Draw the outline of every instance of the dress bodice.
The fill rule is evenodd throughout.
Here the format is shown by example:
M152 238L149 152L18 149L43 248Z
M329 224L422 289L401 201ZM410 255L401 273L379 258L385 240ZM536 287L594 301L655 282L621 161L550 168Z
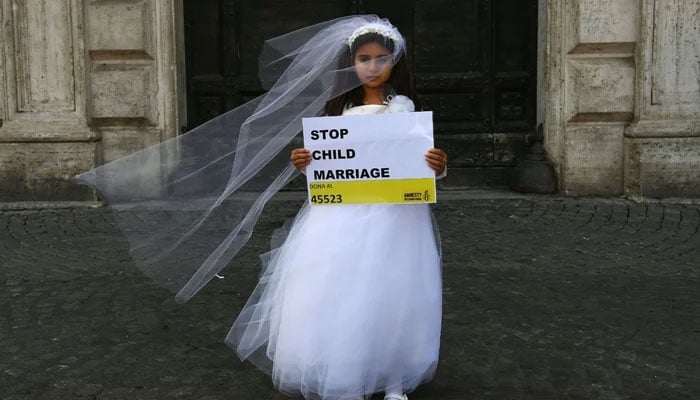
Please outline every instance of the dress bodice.
M383 105L373 104L363 105L345 108L342 115L357 115L378 114L384 112L387 108L387 106L382 104Z

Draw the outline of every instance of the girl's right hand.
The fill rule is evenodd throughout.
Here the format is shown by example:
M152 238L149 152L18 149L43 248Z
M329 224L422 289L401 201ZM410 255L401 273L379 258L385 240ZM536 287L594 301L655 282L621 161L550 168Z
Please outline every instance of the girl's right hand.
M311 161L311 155L310 151L304 148L298 148L293 150L292 150L290 158L291 161L294 166L302 172L305 168L305 167L309 165Z

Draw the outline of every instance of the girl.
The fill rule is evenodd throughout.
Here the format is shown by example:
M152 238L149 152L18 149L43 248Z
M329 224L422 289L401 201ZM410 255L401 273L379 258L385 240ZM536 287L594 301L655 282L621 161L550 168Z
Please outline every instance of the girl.
M264 257L268 261L257 288L237 319L227 338L227 343L234 348L242 359L248 359L272 375L275 386L285 394L324 399L357 399L378 392L385 392L385 400L407 400L406 394L433 376L438 358L441 317L441 280L439 242L428 205L354 205L311 207L305 204L294 221L283 244ZM412 111L418 100L405 56L404 39L388 21L376 19L357 27L347 38L347 45L340 62L352 68L361 85L328 101L325 106L325 115L353 115L400 111ZM447 158L444 151L434 148L426 150L425 160L438 176L444 176ZM310 152L302 147L291 151L291 163L302 172L311 161Z
M130 242L132 257L139 268L157 283L176 292L177 302L187 302L225 267L248 241L267 201L311 161L305 149L293 150L291 164L285 149L301 129L302 117L411 111L418 100L404 55L404 37L387 21L374 16L351 16L314 25L267 41L260 58L260 79L268 92L177 137L113 161L77 176L79 182L92 186L113 209L117 223ZM225 339L241 356L272 375L276 388L285 393L332 400L354 399L384 391L388 400L406 399L405 394L432 377L437 363L441 316L441 289L439 243L428 205L352 205L313 208L304 205L285 236L275 235L281 245L262 257L265 265L258 285ZM439 149L429 149L425 159L438 175L445 173L446 155Z

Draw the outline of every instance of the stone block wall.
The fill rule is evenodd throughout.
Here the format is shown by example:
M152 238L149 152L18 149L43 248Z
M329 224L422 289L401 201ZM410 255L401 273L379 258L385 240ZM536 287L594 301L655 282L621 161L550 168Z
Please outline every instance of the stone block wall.
M0 200L60 200L93 198L94 193L70 182L74 175L149 145L177 136L181 106L178 91L183 69L176 31L180 27L181 2L149 0L0 0L0 17L2 33L0 37L0 173Z
M588 195L647 197L700 197L700 159L697 152L700 132L700 0L557 0L539 3L546 8L546 44L543 57L544 76L540 116L545 125L546 147L558 170L561 191L570 196Z
M87 125L85 105L86 90L83 46L82 3L78 0L0 0L1 35L0 40L0 148L0 199L21 199L24 193L32 193L33 198L52 198L60 195L69 185L70 177L80 169L93 165L96 135Z
M41 199L60 200L93 198L93 193L70 183L73 175L179 134L185 99L182 0L0 0L0 201ZM700 197L700 0L540 0L540 55L538 120L545 123L545 146L556 167L562 193L575 196L588 195L646 197Z
M623 145L624 127L633 119L636 69L634 51L637 38L638 7L637 0L564 0L547 3L549 34L545 65L545 110L543 114L547 150L558 168L561 191L569 195L592 195L613 196L623 194Z
M637 57L639 68L637 72L635 119L625 130L625 193L629 196L660 197L700 197L700 0L641 0L640 41L638 45Z

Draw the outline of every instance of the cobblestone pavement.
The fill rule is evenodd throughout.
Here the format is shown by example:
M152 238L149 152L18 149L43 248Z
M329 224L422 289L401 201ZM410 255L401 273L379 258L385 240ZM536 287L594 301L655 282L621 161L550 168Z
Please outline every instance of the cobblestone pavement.
M575 199L556 197L526 197L500 198L454 196L434 207L442 235L444 255L444 324L440 364L435 381L419 388L410 399L700 399L700 205L626 202L622 200ZM110 210L102 208L6 210L0 213L0 379L0 400L34 399L279 399L267 377L248 364L240 362L222 340L254 284L258 273L257 254L267 249L270 231L295 213L300 201L271 202L251 244L237 259L241 267L214 281L186 305L175 304L169 292L155 286L134 267Z

